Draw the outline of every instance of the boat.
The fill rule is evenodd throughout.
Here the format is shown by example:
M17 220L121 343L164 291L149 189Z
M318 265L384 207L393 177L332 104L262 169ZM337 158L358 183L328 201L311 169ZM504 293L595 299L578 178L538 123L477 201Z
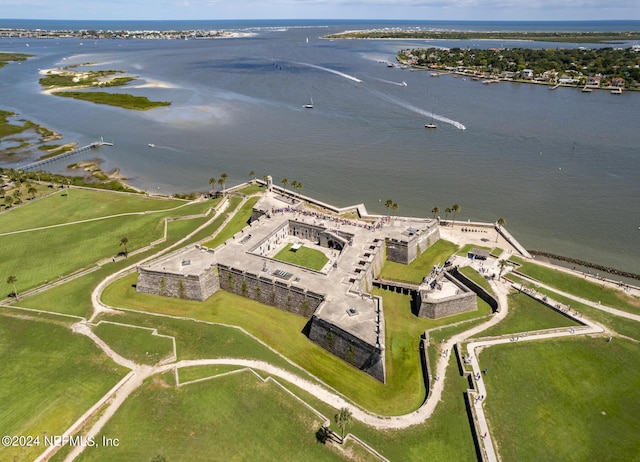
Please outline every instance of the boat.
M404 87L408 86L406 85L408 84L404 81L402 81L400 85Z
M314 107L312 98L310 98L310 102L302 106L305 108L308 109L313 109L313 107Z
M155 146L155 144L150 143L149 142L148 147L154 148Z
M432 129L438 128L436 127L438 126L432 123L427 123L429 124L425 124L425 128Z
M619 87L611 90L611 94L622 94L622 88Z

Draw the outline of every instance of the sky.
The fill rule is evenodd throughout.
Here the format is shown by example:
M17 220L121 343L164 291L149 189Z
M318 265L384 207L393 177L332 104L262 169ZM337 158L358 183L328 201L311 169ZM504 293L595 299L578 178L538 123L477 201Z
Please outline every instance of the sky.
M379 19L402 20L613 20L640 20L640 0L400 0L0 0L0 18L13 19L81 19L124 20L183 20L192 19L205 20L228 19Z

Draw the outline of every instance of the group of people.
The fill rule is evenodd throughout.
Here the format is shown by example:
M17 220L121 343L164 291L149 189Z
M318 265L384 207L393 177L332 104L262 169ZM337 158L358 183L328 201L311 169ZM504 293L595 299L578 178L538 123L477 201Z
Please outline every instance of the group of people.
M306 217L310 217L314 218L314 225L317 224L317 220L330 221L343 225L355 226L369 230L374 230L381 229L384 222L389 222L389 217L381 217L372 224L348 219L316 211L306 210L307 209L300 210L288 206L276 209L272 209L272 213L296 213Z

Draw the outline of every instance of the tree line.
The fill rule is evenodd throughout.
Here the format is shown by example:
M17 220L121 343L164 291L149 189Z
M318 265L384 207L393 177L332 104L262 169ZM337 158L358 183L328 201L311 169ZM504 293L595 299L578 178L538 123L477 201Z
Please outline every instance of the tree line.
M540 75L547 71L554 71L571 75L590 75L601 74L608 77L622 77L627 82L640 81L640 53L631 48L605 48L595 49L575 48L571 49L557 48L540 49L518 48L499 49L439 48L432 47L401 50L398 55L398 61L409 62L418 66L444 68L456 68L461 67L479 72L501 73L506 71L517 72L527 68L533 70L535 75Z

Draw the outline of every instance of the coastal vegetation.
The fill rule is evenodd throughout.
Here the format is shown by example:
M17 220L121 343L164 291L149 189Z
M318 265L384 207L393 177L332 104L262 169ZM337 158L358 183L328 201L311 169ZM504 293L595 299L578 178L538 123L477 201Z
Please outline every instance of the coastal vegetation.
M476 31L415 30L384 29L377 30L350 31L326 36L325 38L334 39L402 39L431 40L524 40L550 42L593 43L610 43L636 40L640 40L640 32L633 31L623 32L557 32L493 31L488 32Z
M44 87L76 87L80 86L87 87L97 86L101 87L120 86L137 79L131 76L117 77L112 77L118 73L122 73L125 71L107 70L80 72L72 71L58 71L54 72L50 71L38 81Z
M24 61L33 55L28 54L20 53L0 52L0 69L10 62L17 61Z
M56 91L51 94L63 97L70 97L76 99L95 103L120 107L125 109L146 110L164 106L169 106L171 102L151 101L147 97L139 96L135 96L128 94L100 92L90 92L72 91L68 92L62 91Z
M546 81L552 83L566 82L581 85L632 87L640 80L640 52L631 48L602 48L596 49L574 48L549 48L545 49L511 48L472 49L455 47L449 49L432 47L401 50L398 55L398 61L415 66L433 69L462 72L485 77L505 77L526 80Z
M165 101L151 101L146 97L120 93L113 93L94 91L77 91L88 89L122 86L138 78L133 76L116 76L126 71L116 70L104 70L90 71L78 70L79 65L47 71L40 79L39 84L55 96L68 97L100 104L110 105L133 110L147 110L172 104Z

